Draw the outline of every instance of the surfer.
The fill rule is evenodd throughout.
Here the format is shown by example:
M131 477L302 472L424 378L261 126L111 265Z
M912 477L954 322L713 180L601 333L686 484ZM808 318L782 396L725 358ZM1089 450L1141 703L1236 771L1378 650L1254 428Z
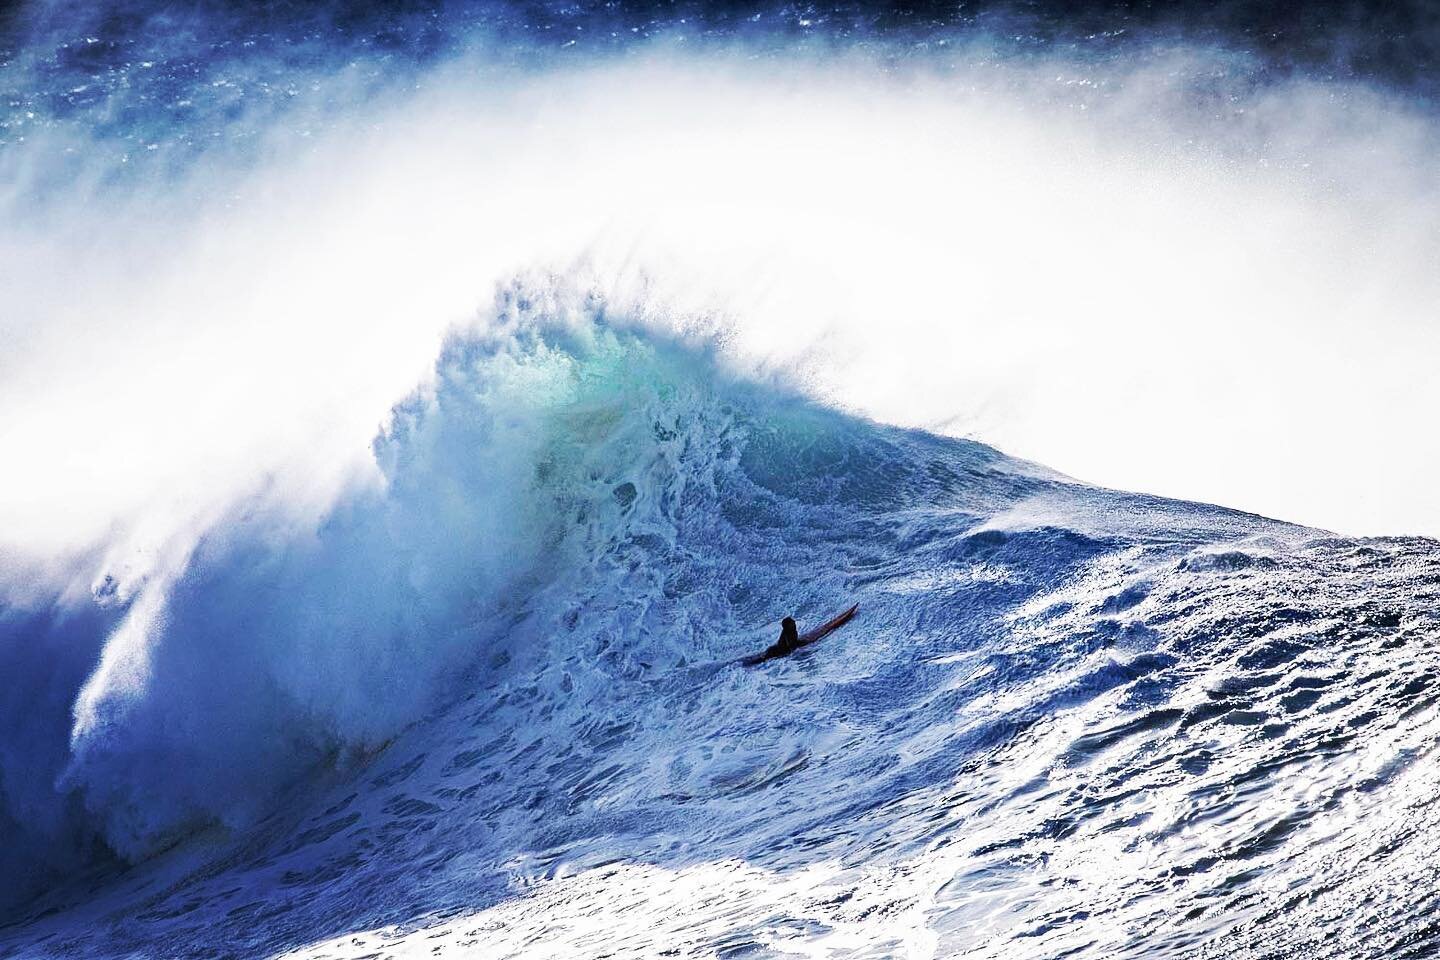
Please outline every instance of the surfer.
M763 653L766 659L787 655L795 650L799 645L799 636L796 621L788 616L782 619L780 639Z
M796 622L790 615L782 619L780 639L761 653L742 658L741 664L752 666L774 659L786 656L805 646L816 642L850 620L858 609L858 603L830 621L802 635L799 634Z

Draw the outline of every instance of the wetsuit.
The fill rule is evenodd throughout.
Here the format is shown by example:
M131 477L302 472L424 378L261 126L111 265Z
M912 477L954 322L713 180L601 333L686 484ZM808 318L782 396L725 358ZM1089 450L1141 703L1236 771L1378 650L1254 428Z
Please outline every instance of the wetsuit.
M743 663L747 665L754 665L772 659L788 655L800 647L798 630L795 620L790 617L785 617L782 622L782 628L781 635L778 641L761 653L744 658Z

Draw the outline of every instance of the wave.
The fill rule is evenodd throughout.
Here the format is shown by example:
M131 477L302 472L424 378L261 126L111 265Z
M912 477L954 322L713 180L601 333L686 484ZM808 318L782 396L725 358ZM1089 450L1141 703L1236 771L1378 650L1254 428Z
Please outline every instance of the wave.
M666 929L708 951L786 942L930 943L911 952L1094 949L1102 917L1104 953L1152 947L1167 923L1186 918L1162 949L1182 952L1252 922L1297 946L1332 926L1336 905L1371 888L1344 850L1410 849L1430 834L1382 811L1427 777L1434 617L1423 598L1439 579L1433 542L1345 540L1247 514L1082 485L979 444L890 427L813 403L780 375L742 374L707 332L678 336L561 281L508 286L490 317L448 340L429 382L399 405L372 449L380 481L353 487L316 526L300 528L264 506L238 510L204 536L179 573L66 610L5 614L4 665L25 671L38 708L5 716L6 872L43 897L18 910L11 940L23 954L167 952L223 938L245 956L408 945L561 944L574 953L654 954ZM735 662L769 643L783 613L811 624L858 600L862 615L810 655L751 671ZM1327 878L1305 907L1256 916L1268 877L1295 884ZM589 897L651 920L586 937ZM1389 901L1385 921L1414 931L1424 898ZM1037 883L1036 856L1062 891L1012 898Z
M494 657L590 658L619 670L738 653L748 628L782 610L821 610L844 595L844 571L884 556L880 541L854 556L880 513L918 497L935 509L989 510L1049 481L977 444L952 444L924 456L924 441L815 406L783 386L730 374L714 351L613 316L599 298L521 284L506 291L489 323L448 341L429 384L397 407L373 451L382 481L351 490L314 529L290 530L267 510L239 509L203 537L179 573L143 583L121 601L109 578L79 614L14 620L4 642L10 673L53 686L44 739L54 743L75 702L65 750L18 751L25 731L9 725L4 799L13 819L30 830L38 785L58 778L55 805L83 803L83 821L109 849L133 861L212 823L238 828L254 821L278 792L319 765L352 763L386 744L430 707L463 689L466 673ZM58 622L75 642L62 659L45 639ZM798 585L789 572L812 564L833 572Z
M582 60L560 36L614 27L566 7L476 27L465 9L331 34L125 5L92 20L64 3L7 66L21 110L0 129L0 284L8 293L0 361L0 650L0 949L24 956L265 955L447 949L646 956L863 949L888 955L1420 955L1436 946L1426 857L1440 831L1421 799L1434 793L1437 551L1426 539L1355 540L1238 511L1090 486L975 442L888 423L959 431L993 413L986 435L1099 478L1313 516L1422 518L1434 509L1422 469L1395 470L1412 495L1373 497L1375 463L1435 459L1421 440L1434 275L1434 111L1393 91L1288 73L1239 50L1111 36L1070 52L946 30L857 52L839 25L821 41L754 45L723 31L694 53L683 18L638 50L623 36ZM810 625L857 601L860 617L811 652L752 671L735 662L769 644L784 614ZM493 310L443 337L481 290L521 265L573 264L577 255L604 283L576 268L504 282Z

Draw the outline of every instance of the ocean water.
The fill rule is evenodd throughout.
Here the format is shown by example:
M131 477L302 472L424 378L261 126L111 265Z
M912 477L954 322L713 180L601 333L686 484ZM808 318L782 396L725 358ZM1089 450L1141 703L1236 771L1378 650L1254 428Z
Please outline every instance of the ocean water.
M900 63L980 34L995 70L1069 38L1066 19L924 21L851 11L682 14L496 8L313 17L303 8L196 15L115 6L92 18L62 5L29 8L7 55L6 206L15 295L5 413L53 439L43 450L16 426L0 606L0 955L22 957L1425 957L1440 952L1437 783L1440 546L1425 537L1352 537L1214 505L1108 489L1007 454L930 418L945 372L968 363L938 319L897 370L850 362L844 329L747 325L743 299L697 308L645 240L625 249L644 269L617 268L605 246L571 249L613 196L582 212L539 160L555 144L526 126L567 24L622 62L638 44L663 43L668 66L608 64L563 93L678 77L676 104L729 105L733 75L676 68L701 41L817 71L871 41ZM485 182L464 196L383 165L382 191L342 161L377 115L415 152L461 150ZM788 613L805 629L855 602L859 615L814 648L752 668L736 661L771 644ZM487 112L484 129L522 138L514 153L453 132L478 96L473 77L519 101L520 121ZM624 160L695 145L615 132ZM1217 62L1271 94L1272 61ZM870 314L851 328L914 335L913 321ZM1114 38L1100 41L1097 77L1133 52ZM1391 259L1360 275L1424 284ZM343 212L305 202L338 178ZM1002 371L1012 343L979 340ZM653 202L689 204L678 179ZM1117 351L1133 327L1100 330ZM428 83L447 106L416 105ZM1243 157L1251 144L1197 146Z

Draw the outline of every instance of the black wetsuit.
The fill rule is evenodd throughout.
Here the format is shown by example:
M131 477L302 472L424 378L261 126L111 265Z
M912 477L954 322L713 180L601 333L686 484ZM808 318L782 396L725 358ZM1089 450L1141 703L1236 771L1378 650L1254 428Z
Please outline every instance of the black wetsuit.
M855 604L831 620L801 635L793 618L787 617L782 621L782 630L780 638L777 642L762 652L742 658L739 662L744 665L751 666L790 655L800 649L823 639L835 630L843 626L851 620L859 609L859 603Z
M786 617L782 622L782 631L779 640L760 654L754 654L743 659L742 663L746 665L753 665L788 655L800 647L797 624L792 617Z

